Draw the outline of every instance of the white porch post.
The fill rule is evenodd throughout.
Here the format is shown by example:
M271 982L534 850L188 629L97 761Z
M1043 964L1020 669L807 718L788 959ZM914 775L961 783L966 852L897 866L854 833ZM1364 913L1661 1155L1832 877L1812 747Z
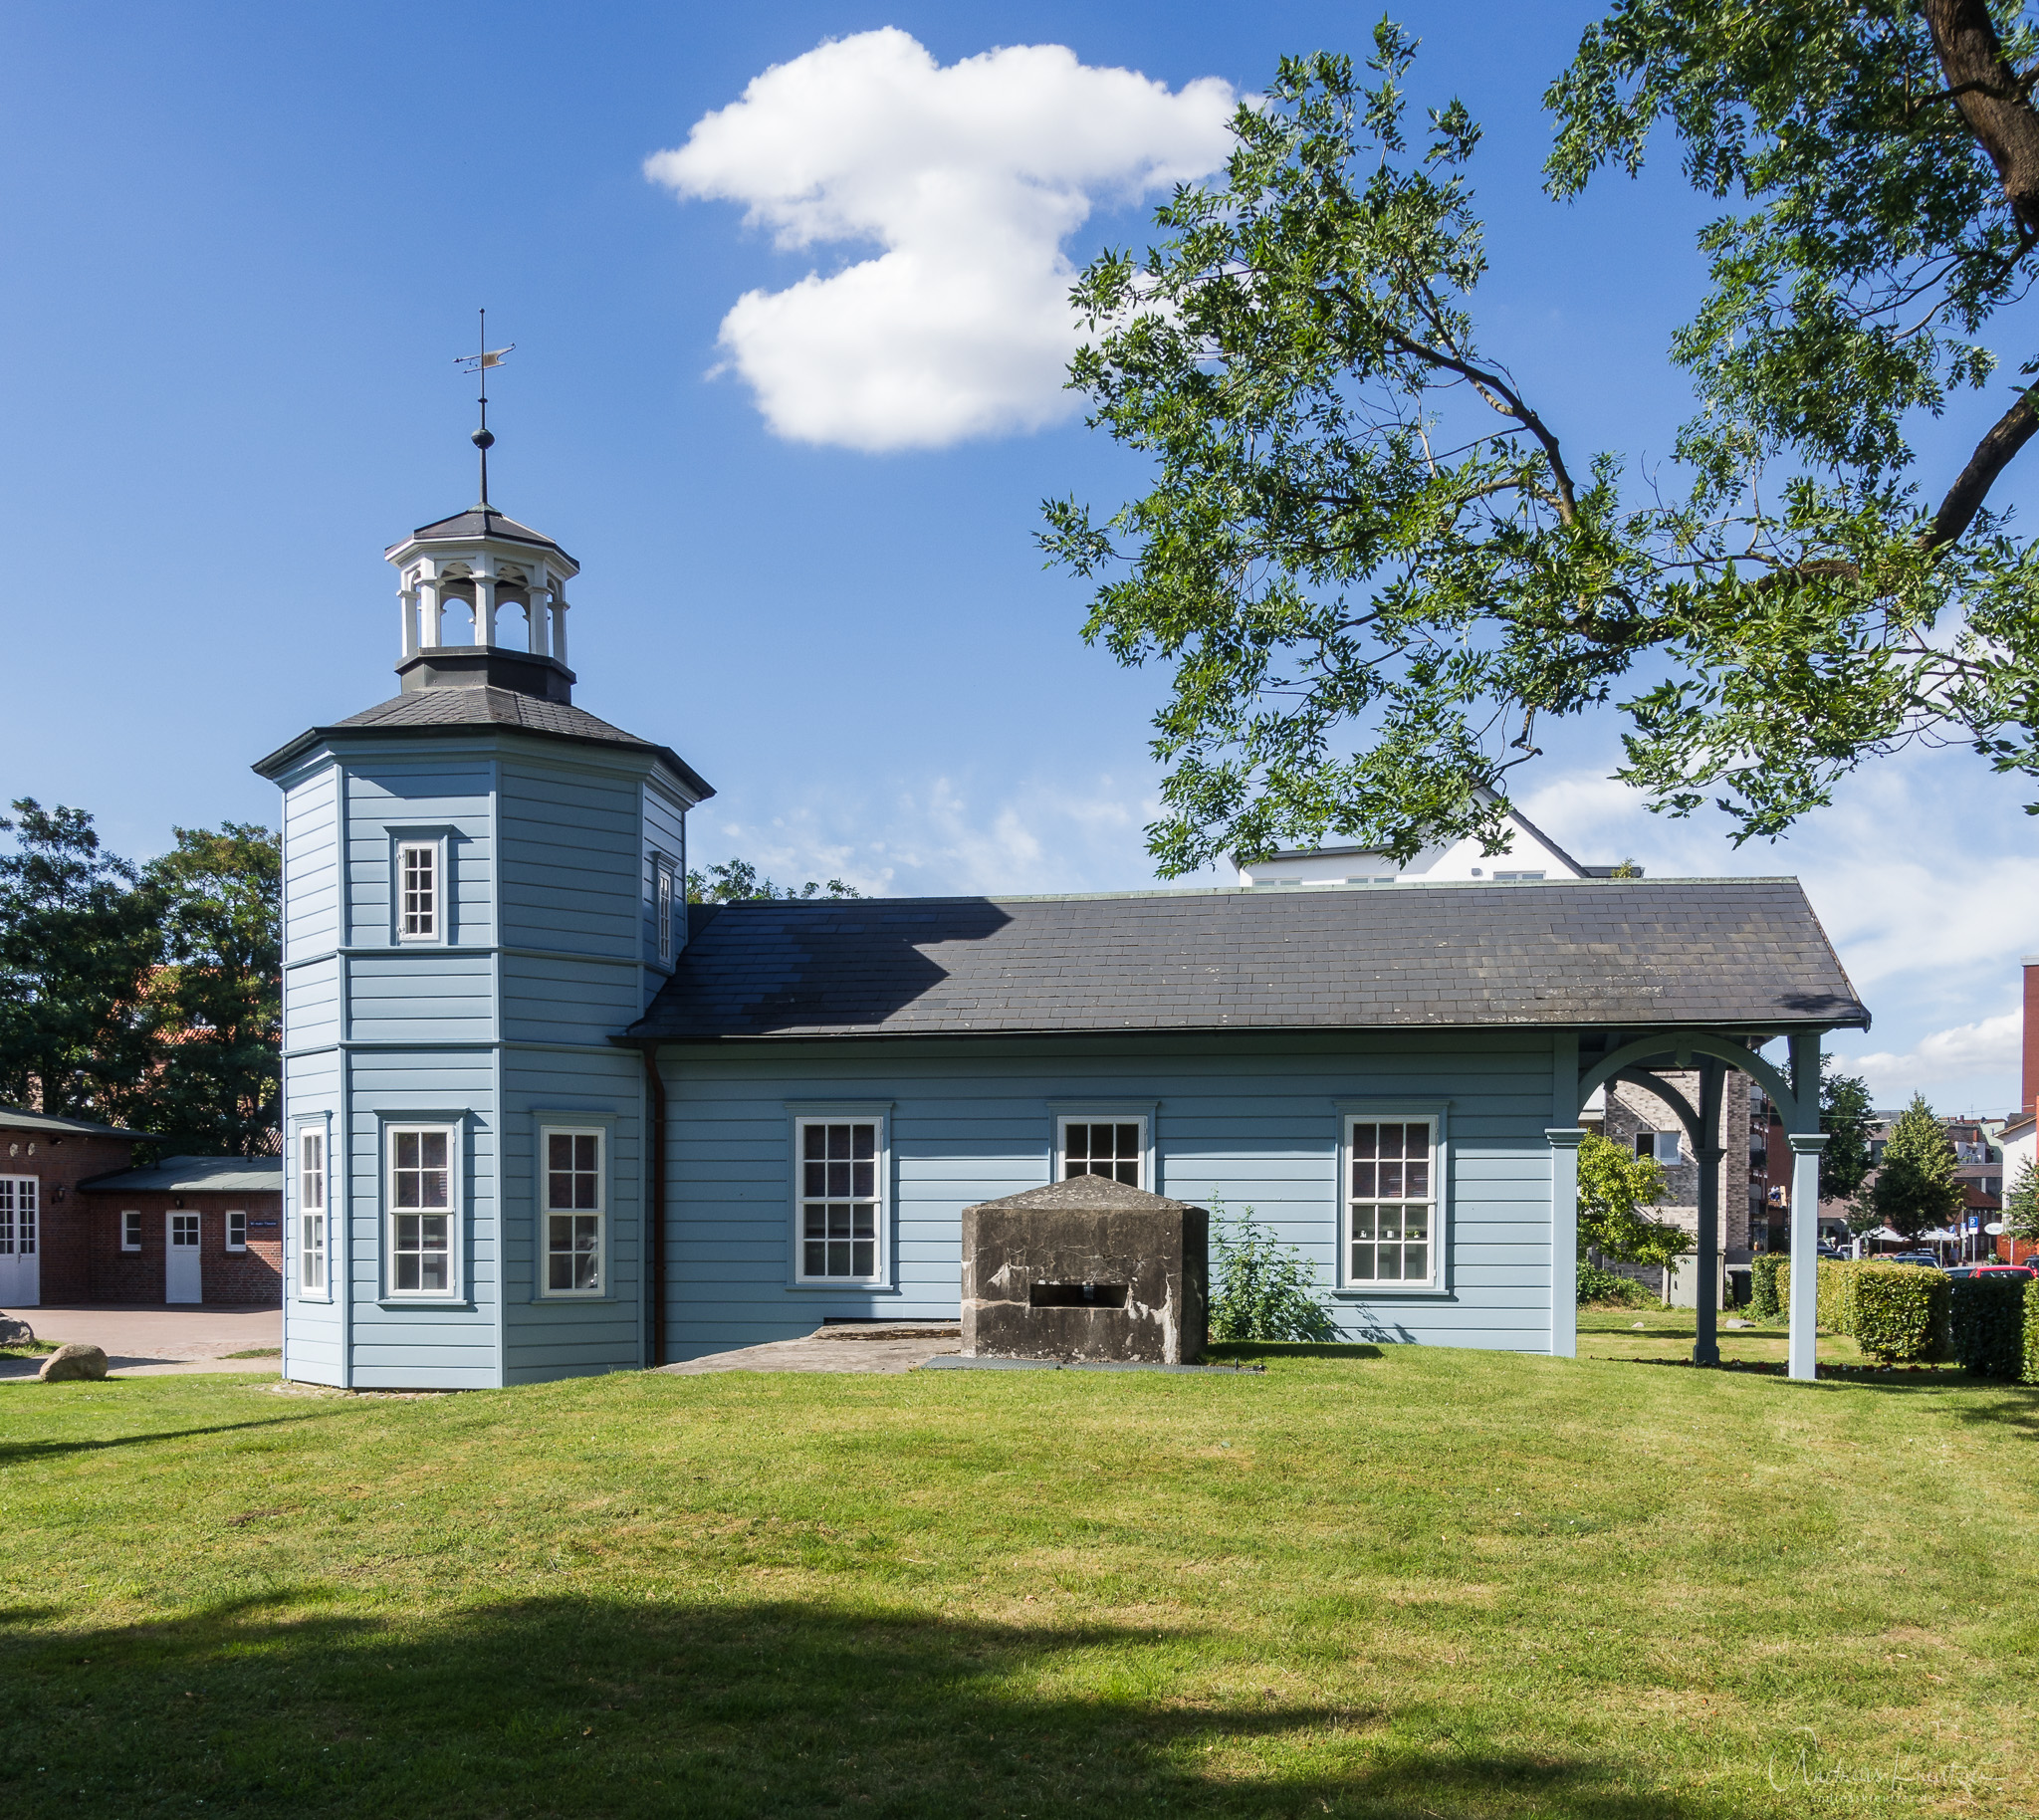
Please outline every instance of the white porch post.
M1577 1355L1577 1306L1576 1285L1578 1151L1586 1132L1581 1128L1547 1128L1545 1134L1551 1152L1551 1266L1550 1355L1574 1359Z
M1819 1163L1828 1138L1819 1129L1821 1078L1821 1040L1818 1032L1792 1036L1790 1043L1794 1106L1787 1135L1793 1158L1790 1210L1790 1298L1787 1372L1790 1378L1809 1381L1817 1377L1816 1358Z
M1790 1228L1790 1281L1788 1377L1809 1380L1816 1378L1816 1349L1819 1176L1820 1157L1828 1141L1827 1134L1815 1131L1787 1133L1792 1153Z

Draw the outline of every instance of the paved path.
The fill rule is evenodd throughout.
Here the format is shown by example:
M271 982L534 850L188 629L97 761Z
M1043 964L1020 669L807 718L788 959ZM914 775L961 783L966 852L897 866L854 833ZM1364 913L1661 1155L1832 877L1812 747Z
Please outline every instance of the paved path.
M916 1369L935 1356L960 1352L960 1331L954 1325L901 1325L880 1327L825 1327L808 1336L732 1350L658 1368L666 1375L697 1375L731 1371L900 1374Z
M159 1306L68 1306L9 1310L30 1323L39 1340L55 1343L81 1342L100 1345L108 1354L111 1368L124 1375L170 1375L222 1371L277 1372L280 1358L230 1359L226 1354L282 1345L282 1312L279 1307ZM40 1362L32 1359L0 1359L0 1379L34 1377Z

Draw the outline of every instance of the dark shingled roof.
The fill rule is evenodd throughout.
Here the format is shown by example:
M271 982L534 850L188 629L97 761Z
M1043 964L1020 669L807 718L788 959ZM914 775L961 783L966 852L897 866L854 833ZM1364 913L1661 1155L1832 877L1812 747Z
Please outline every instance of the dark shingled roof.
M404 543L417 539L466 539L490 537L556 551L564 557L567 554L553 540L492 510L485 512L478 506L447 519L416 529ZM399 544L388 547L390 551L403 547Z
M403 693L335 724L313 728L252 767L262 776L272 776L318 740L354 733L458 734L494 727L590 744L622 747L656 754L669 764L699 800L714 795L713 789L670 749L635 737L571 705L554 702L516 690L487 685L470 687L438 687Z
M126 1128L71 1117L45 1114L0 1103L0 1128L67 1135L98 1135L145 1140L152 1134Z
M1040 1032L1549 1025L1712 1025L1747 1031L1868 1024L1868 1016L1795 879L1622 880L1276 890L1233 889L1071 897L759 901L692 908L682 963L628 1036L677 1040Z

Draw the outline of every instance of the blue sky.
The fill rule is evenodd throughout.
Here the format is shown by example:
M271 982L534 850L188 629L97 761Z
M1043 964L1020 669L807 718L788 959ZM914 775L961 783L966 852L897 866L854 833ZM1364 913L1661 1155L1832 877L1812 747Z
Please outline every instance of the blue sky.
M813 337L864 333L840 292L733 346L717 336L746 293L774 298L872 259L916 179L912 101L872 115L893 149L837 174L819 227L757 170L798 110L732 115L722 150L656 182L644 167L772 68L890 27L942 70L1005 46L1066 47L1065 67L998 65L1015 115L971 169L996 216L1010 144L1137 115L1166 158L1190 156L1206 129L1188 86L1258 87L1283 51L1361 47L1367 15L1315 4L1020 6L57 5L24 0L0 15L0 139L4 139L0 483L12 697L0 736L3 793L87 806L121 851L155 852L175 825L274 817L273 796L246 766L302 728L389 694L397 621L383 546L472 500L471 391L452 358L471 344L477 304L518 350L496 384L496 503L561 540L583 564L571 641L584 706L683 752L721 792L695 821L696 856L747 855L781 876L841 874L879 892L1103 889L1152 883L1141 835L1157 783L1144 741L1161 683L1080 644L1081 588L1042 569L1032 541L1043 496L1122 497L1139 472L1072 421L1027 428L995 399L978 430L937 446L947 404L828 398ZM1614 723L1567 728L1522 787L1524 806L1589 859L1633 855L1656 873L1799 873L1879 1019L1868 1037L1840 1039L1886 1100L1922 1086L1946 1110L2013 1101L2018 955L2033 948L2039 865L2019 790L1954 752L1885 766L1787 843L1735 851L1717 818L1666 824L1613 785ZM1460 2L1400 10L1424 41L1416 97L1463 96L1487 128L1475 170L1494 269L1480 301L1481 333L1577 448L1661 456L1688 397L1662 350L1698 291L1697 203L1667 163L1562 207L1540 195L1541 95L1593 7ZM1067 185L1089 212L1057 241L1070 260L1144 232L1130 152L1107 134ZM901 227L893 248L967 286L980 253L944 216ZM1131 111L1085 99L1114 70L1165 86ZM1926 446L1950 456L1997 405L1966 401ZM882 358L912 359L914 334L865 297ZM1020 312L1004 267L985 293Z

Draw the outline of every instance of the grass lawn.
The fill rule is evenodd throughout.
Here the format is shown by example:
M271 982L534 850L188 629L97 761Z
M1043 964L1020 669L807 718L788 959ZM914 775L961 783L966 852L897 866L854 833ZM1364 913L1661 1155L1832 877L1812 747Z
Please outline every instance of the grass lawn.
M0 1386L0 1782L9 1816L203 1815L1552 1815L1574 1820L1681 1820L1687 1816L2034 1812L2038 1392L1958 1380L1801 1386L1773 1378L1392 1347L1377 1357L1276 1357L1263 1375L617 1376L522 1391L416 1398L296 1394L242 1374Z

